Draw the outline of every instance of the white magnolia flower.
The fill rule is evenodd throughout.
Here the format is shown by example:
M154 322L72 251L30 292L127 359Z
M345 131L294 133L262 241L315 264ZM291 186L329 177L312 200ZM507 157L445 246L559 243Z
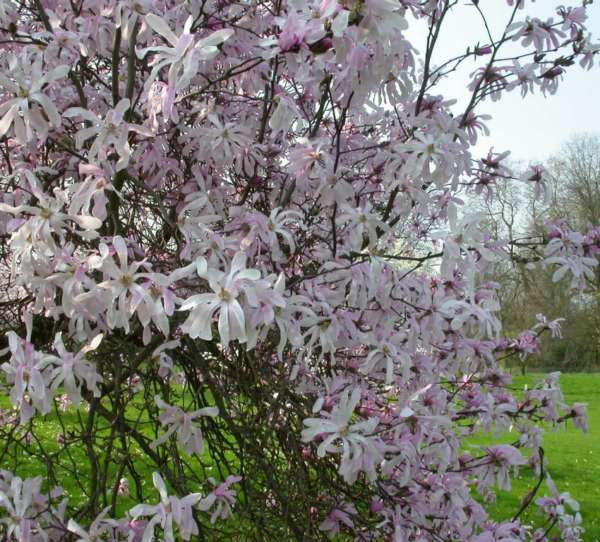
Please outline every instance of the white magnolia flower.
M444 250L440 273L447 278L452 278L455 265L464 268L464 262L475 261L474 250L485 260L492 261L496 258L494 253L484 246L484 235L478 224L486 217L484 212L468 213L458 222L456 207L452 204L448 208L449 232L443 231L432 233L432 239L444 240Z
M344 213L341 218L348 229L349 239L353 248L360 250L363 244L363 237L368 236L369 240L369 247L375 246L378 241L378 229L384 232L389 230L389 226L379 218L379 216L374 212L372 204L367 200L362 206L357 207L347 204L343 204L340 206Z
M65 191L58 189L54 189L55 197L51 197L41 191L39 187L39 182L33 173L26 170L23 174L29 182L31 191L39 202L37 206L27 205L12 206L4 203L0 203L0 210L16 216L25 213L31 215L15 232L11 241L12 248L17 250L24 245L32 245L40 252L47 256L56 255L57 247L54 236L58 237L63 242L65 238L65 231L73 231L82 237L90 240L98 236L96 231L102 224L101 220L93 216L66 214L62 211L67 200L67 195ZM74 222L85 231L75 230L69 222Z
M114 168L118 171L128 166L131 150L128 140L130 130L148 137L154 137L152 131L142 126L125 122L125 113L130 107L130 99L122 99L114 108L108 111L104 119L102 119L90 111L82 108L69 108L63 115L67 117L79 116L93 125L82 129L77 132L75 140L78 148L82 148L83 142L93 137L95 139L88 153L87 159L91 160L97 156L101 157L100 162L105 162L108 149L112 145L120 157Z
M61 117L52 100L42 91L47 84L63 78L69 73L70 67L66 65L62 65L43 74L42 65L38 62L32 63L23 61L12 54L9 61L9 72L0 73L0 86L13 93L16 96L0 105L0 116L4 116L0 122L0 137L4 135L13 123L17 137L22 145L26 145L28 141L33 139L33 126L40 137L48 133L49 124L42 114L43 112L56 129L61 125Z
M32 530L36 529L36 522L30 509L40 491L43 478L39 476L33 479L29 477L23 481L20 477L12 477L10 488L6 491L0 490L0 507L5 509L4 518L0 519L0 524L6 524L6 540L15 540L26 541L30 540L30 534Z
M324 418L313 418L305 419L304 423L307 427L302 432L302 442L312 442L320 435L323 440L317 448L318 457L324 457L326 452L335 453L342 452L342 460L339 471L348 483L353 483L356 479L360 470L366 470L368 475L371 479L375 478L374 465L383 461L383 456L377 448L375 440L369 437L375 430L378 424L378 419L373 417L356 423L351 423L351 419L361 397L361 388L354 388L351 395L347 389L342 393L338 404L334 406L331 412L322 412ZM335 444L336 441L341 441L341 446Z
M163 67L169 66L168 79L168 84L178 92L189 86L191 80L198 72L198 61L203 60L209 60L215 57L219 51L217 46L225 41L235 33L232 29L222 29L194 44L195 35L191 33L193 21L191 14L186 22L181 37L176 36L163 19L153 14L149 14L144 18L153 30L167 40L174 47L160 46L154 46L135 51L139 59L143 59L149 51L156 53L150 65L153 69L151 74L146 81L145 90L148 91L155 80L158 73Z
M56 334L54 347L60 357L53 360L53 364L56 365L51 374L54 390L58 389L58 385L63 385L68 398L78 409L81 403L81 385L85 381L87 389L92 391L95 397L99 397L100 393L97 384L102 382L102 377L97 373L95 364L85 359L85 353L97 349L104 335L98 334L89 344L85 346L76 354L67 351L62 340L62 332Z
M102 304L107 310L107 322L111 329L121 327L129 333L129 322L141 301L146 301L147 308L152 306L150 295L144 287L136 282L139 279L146 279L153 274L145 273L138 273L138 269L145 261L138 261L128 262L127 247L123 238L116 235L113 240L113 248L119 260L119 266L114 262L113 252L106 244L101 243L99 249L101 258L94 265L102 270L108 278L90 291L76 297L74 301L84 307L87 303L91 315Z
M212 324L214 314L219 310L218 328L221 341L225 346L229 344L230 340L238 340L243 343L247 340L245 316L241 305L238 300L245 282L260 280L260 271L245 268L247 256L244 252L239 252L234 256L228 275L219 270L209 269L207 260L201 256L197 261L197 271L199 276L207 280L214 293L205 293L191 296L182 305L179 310L187 310L192 309L189 316L182 326L182 330L192 338L212 339Z
M173 433L176 433L178 442L185 453L189 455L196 452L204 454L204 444L201 430L193 423L195 418L202 416L214 417L218 415L219 411L218 407L207 407L199 409L190 413L185 413L179 406L172 406L163 401L159 396L155 396L154 399L159 408L166 411L158 417L163 427L170 424L170 426L166 433L150 444L150 448L155 448L166 442Z
M96 542L103 539L103 535L106 536L118 525L117 521L109 519L104 520L104 517L112 507L108 505L94 520L87 531L82 528L77 522L70 518L67 525L67 529L79 537L75 542Z
M209 127L205 125L190 130L182 139L196 138L202 136L205 145L209 146L212 150L211 158L221 164L231 160L235 157L239 156L243 149L249 147L252 143L251 132L247 126L240 122L224 122L216 115L210 114L206 116L213 126Z
M10 397L13 407L21 409L21 423L23 424L31 418L35 412L34 406L43 416L51 411L52 399L52 394L48 384L48 366L55 361L55 357L35 350L34 345L29 342L30 336L25 340L20 339L15 332L9 331L7 335L9 345L8 349L1 350L0 355L11 353L10 361L2 364L1 368L6 374L7 382L11 384ZM31 399L32 406L27 398Z
M154 529L157 524L163 529L164 542L175 542L173 523L178 526L180 535L183 540L189 540L192 535L198 535L198 527L193 519L192 508L201 498L201 494L195 493L180 499L175 496L169 496L164 481L158 472L153 472L153 483L160 494L160 502L155 505L140 504L131 509L129 513L132 517L147 516L153 516L147 525L142 538L142 542L151 542L154 538Z

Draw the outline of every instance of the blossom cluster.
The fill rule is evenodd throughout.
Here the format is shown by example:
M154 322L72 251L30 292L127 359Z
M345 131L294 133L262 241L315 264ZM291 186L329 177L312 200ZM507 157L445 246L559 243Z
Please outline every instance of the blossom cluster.
M315 539L349 533L356 540L459 540L463 542L577 540L582 531L577 503L553 486L543 455L543 427L559 428L567 419L586 430L586 405L565 405L555 373L518 398L510 377L501 373L503 357L536 354L542 331L560 334L560 323L540 319L513 340L502 336L498 284L489 279L498 259L509 259L511 239L492 239L481 213L462 212L463 196L493 198L501 179L532 184L538 202L548 201L550 178L541 165L517 176L508 165L508 151L475 156L474 146L489 133L484 105L509 93L554 93L574 63L591 69L600 47L587 32L585 7L559 7L554 18L520 17L525 0L505 1L511 22L503 34L436 68L431 62L437 34L452 3L441 0L203 1L147 0L5 1L0 4L0 218L3 330L0 395L6 393L17 417L0 427L7 439L3 454L17 464L22 453L48 472L48 477L27 478L17 469L0 475L0 535L9 540L152 540ZM561 219L533 246L529 265L555 267L554 280L570 279L569 287L583 289L599 264L600 228L594 224L584 236ZM552 496L528 499L551 527L533 531L517 516L493 523L486 510L496 491L511 489L511 477L525 468L546 479ZM465 60L477 63L468 83L472 98L464 111L435 91L436 82ZM78 420L79 426L64 424L52 450L43 448L37 420L46 415ZM72 502L56 487L60 473L71 472L87 502ZM406 29L423 21L430 29L423 62ZM479 432L495 437L511 433L511 444L470 447L470 438ZM90 457L90 471L80 477L73 454L76 449ZM507 61L506 44L520 51Z

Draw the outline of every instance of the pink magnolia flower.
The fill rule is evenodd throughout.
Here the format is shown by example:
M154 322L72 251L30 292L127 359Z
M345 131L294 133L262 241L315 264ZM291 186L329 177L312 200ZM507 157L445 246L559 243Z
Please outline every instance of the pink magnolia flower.
M49 196L41 191L39 181L31 171L25 170L23 174L29 182L30 190L39 202L37 206L23 204L16 207L0 202L0 210L11 214L18 215L25 213L30 215L28 219L20 218L13 222L15 232L11 243L16 249L24 242L34 247L42 254L46 256L53 256L58 251L55 236L64 241L66 231L73 231L84 238L91 239L98 237L96 231L103 223L96 217L69 214L62 212L68 198L67 193L59 189L54 189L55 197ZM86 231L77 231L69 223L74 222Z
M20 477L14 476L11 481L10 486L7 490L3 490L0 486L0 508L4 508L7 515L8 516L0 519L0 524L6 524L6 530L7 542L33 542L38 539L33 533L37 526L36 515L32 507L40 491L43 479L39 476L33 479L29 477L23 481Z
M491 261L495 260L495 254L484 246L484 236L478 224L485 218L485 212L467 213L462 219L458 220L456 205L450 204L448 211L448 220L449 232L441 231L432 233L432 239L444 241L444 250L440 272L445 278L453 279L455 266L462 269L477 257L474 251L485 260Z
M274 111L269 120L269 126L272 130L271 135L274 136L279 132L286 132L290 127L292 123L301 117L300 113L297 106L292 98L284 92L280 92L275 98L277 106ZM302 121L299 121L300 127L302 126Z
M153 472L153 482L160 495L160 502L155 505L140 504L132 508L129 512L132 517L136 518L142 516L152 516L144 531L142 542L151 542L154 538L154 532L157 525L163 530L164 542L175 542L174 531L174 524L179 527L179 533L183 540L190 540L191 536L198 534L198 527L193 519L192 508L202 496L198 493L191 494L181 499L175 496L169 495L163 479L158 472Z
M351 529L354 527L354 523L350 516L357 514L357 511L354 504L343 502L331 511L327 518L319 526L319 530L324 531L329 531L329 535L330 539L334 539L340 532L342 523Z
M163 116L164 122L171 120L176 123L179 122L179 115L177 111L177 107L175 102L176 92L174 88L161 81L155 81L151 86L148 92L148 98L147 107L148 117L153 131L158 131L159 125L158 114L162 112Z
M291 223L295 228L300 227L299 224L300 213L291 210L283 211L278 208L274 208L271 212L266 223L266 229L259 230L259 236L265 244L267 244L274 253L274 257L281 258L281 248L280 250L278 235L282 236L288 246L291 253L294 253L296 248L294 237L288 224Z
M164 351L176 348L180 346L180 341L174 340L162 344L153 351L151 357L151 361L157 371L158 375L162 378L166 378L172 374L173 370L173 359Z
M532 44L537 52L542 52L545 48L549 49L559 47L559 39L565 38L565 33L560 30L553 25L553 19L551 18L544 22L537 18L528 18L524 21L516 22L507 27L507 32L516 31L512 38L515 42L522 38L522 47L528 47Z
M84 530L77 522L70 518L67 525L68 530L78 536L75 542L96 542L106 536L109 536L119 524L114 520L104 518L111 508L111 505L102 510L100 514L96 517L87 530Z
M584 34L585 8L559 8L554 21L531 19L445 63L432 50L446 7L463 3L428 0L211 1L143 0L3 0L0 5L0 239L11 248L2 252L0 299L5 329L31 328L32 319L18 311L26 306L42 324L24 340L9 332L8 349L0 352L2 383L15 408L0 414L10 456L22 443L33 468L63 475L35 451L43 436L29 418L76 403L85 426L85 406L99 423L82 434L103 459L107 423L120 449L141 452L140 464L161 463L153 477L159 498L131 505L138 518L89 517L91 502L61 503L0 470L0 537L33 542L106 539L132 542L269 537L270 517L278 530L281 506L290 504L288 521L305 515L300 532L368 540L545 541L555 533L527 529L516 520L497 523L486 518L494 486L509 487L511 471L522 464L521 449L530 451L532 468L543 471L541 419L585 427L585 405L565 405L554 374L518 399L497 365L516 351L523 355L537 351L542 330L559 333L558 324L543 321L514 340L499 337L499 286L485 281L511 242L483 231L482 215L459 216L460 195L492 197L515 174L503 164L506 153L473 161L470 149L486 131L487 116L474 114L481 101L514 89L552 91L577 59L590 67L600 46ZM313 401L296 450L310 475L305 502L287 504L267 473L255 478L267 482L263 494L242 498L247 514L232 520L238 476L208 480L201 497L166 489L172 475L194 484L196 462L183 456L204 452L203 427L224 428L201 416L217 416L217 408L196 406L168 390L186 385L201 394L207 385L224 400L231 422L255 445L262 428L242 426L253 411L265 411L265 431L276 430L275 446L297 430L298 411ZM600 252L600 227L583 236L562 223L553 225L544 264L558 264L557 278L572 272L583 287ZM443 75L458 76L464 60L475 60L471 97L461 118L456 100L436 94ZM538 503L568 542L580 538L579 519L560 494ZM514 443L464 452L469 433L497 434L513 427ZM130 487L120 473L90 501L123 505ZM63 423L58 445L54 429L47 435L61 465L77 435ZM522 177L539 199L545 199L550 180L538 166ZM408 22L430 28L422 64L412 37L403 35ZM286 484L282 447L257 457L281 471L271 478ZM154 435L140 449L131 430L141 422ZM543 250L531 240L514 240L513 248ZM200 532L197 516L205 523L229 523ZM125 413L110 398L129 397ZM251 389L236 384L243 377L259 384ZM159 393L152 408L139 398ZM507 0L515 9L526 6L525 0ZM81 475L82 491L94 480ZM82 405L84 395L103 400ZM54 351L40 349L55 337Z
M567 415L564 416L565 419L572 419L575 427L581 430L585 433L589 432L588 431L588 411L586 403L574 403Z
M94 282L87 274L97 261L93 256L84 260L79 260L72 255L76 247L72 244L66 244L57 256L58 261L54 269L54 273L45 277L44 281L49 284L62 288L61 303L61 307L67 317L74 323L78 318L82 318L82 315L78 313L76 299L80 295L85 293L94 287ZM87 340L87 334L83 337L78 333L74 333L76 339L82 342Z
M587 29L583 23L588 19L586 12L585 7L571 7L559 6L557 9L557 14L563 18L564 22L561 30L565 31L571 28L572 38L574 29L576 34L579 29L583 30Z
M312 442L318 438L323 439L316 450L319 457L324 457L326 453L342 453L342 460L340 466L340 472L350 484L356 480L359 471L364 468L371 479L375 478L375 466L382 461L383 457L372 435L380 421L375 416L354 424L350 421L361 398L361 388L354 388L351 395L349 389L341 393L339 401L330 412L322 411L323 418L313 418L305 419L303 423L307 426L302 432L302 442ZM369 459L367 463L363 463L363 455L367 455ZM341 446L335 444L336 441L341 441Z
M486 453L486 457L481 459L481 463L482 467L480 476L480 483L484 483L486 487L491 487L494 482L494 478L497 477L498 488L509 491L511 487L509 467L514 467L516 476L518 472L518 466L526 464L527 460L522 455L518 449L509 445L496 445L489 447L483 447L482 450Z
M456 150L456 145L451 134L427 134L419 131L414 133L414 137L409 141L405 143L400 143L394 146L394 150L398 153L407 153L406 162L404 168L407 173L416 176L423 176L426 181L435 178L444 178L449 173L453 157L452 150Z
M98 334L90 343L79 350L75 356L72 352L67 352L62 339L62 333L56 333L54 344L54 348L58 354L57 358L53 359L53 364L57 366L51 372L52 385L54 390L63 385L69 401L79 408L81 401L81 386L84 381L88 389L96 397L100 397L100 391L97 386L104 379L97 373L95 364L85 359L85 355L89 352L95 350L99 345L102 339L102 334Z
M565 505L568 505L574 512L578 512L580 507L578 502L571 498L570 493L567 492L559 493L551 477L546 472L546 483L552 494L550 497L546 496L542 497L536 499L536 503L541 509L539 514L544 513L545 517L549 519L557 519L566 514L566 510Z
M70 70L70 66L62 65L45 72L40 62L23 61L12 54L9 60L9 71L0 73L0 85L13 93L15 97L0 104L0 116L4 115L0 121L0 137L7 133L11 125L14 125L16 135L22 145L34 140L34 128L40 137L46 136L49 129L49 124L42 114L43 112L55 128L61 127L61 117L55 104L43 91L47 84L63 79Z
M525 97L529 93L533 93L535 86L541 84L541 80L536 73L536 69L540 66L534 63L529 63L522 66L517 60L513 60L513 68L507 68L507 70L513 74L515 78L507 85L506 90L510 91L516 88L520 88L522 97Z
M90 54L85 44L86 39L90 35L85 32L78 32L70 30L66 30L60 26L62 21L51 11L47 12L49 24L51 31L45 29L39 32L34 33L33 36L38 40L46 42L44 54L46 61L51 61L53 65L69 65L76 62L80 55L85 58Z
M113 187L111 180L115 173L113 170L111 162L105 162L102 167L88 163L80 164L79 169L80 176L86 176L82 182L73 184L69 189L69 193L72 194L71 202L69 208L69 214L81 214L93 216L105 221L107 214L108 197L107 192L111 192L119 197L121 197Z
M548 204L552 196L552 189L551 184L552 178L549 172L543 166L531 166L526 172L521 175L520 179L521 181L531 183L534 187L534 196L536 201L541 201L545 204Z
M155 396L154 399L157 405L161 409L166 411L157 418L161 423L163 428L168 425L170 426L166 433L151 443L150 447L155 448L167 441L172 434L176 433L178 443L186 454L190 455L196 453L204 454L204 444L201 431L192 421L201 416L217 417L219 413L218 407L207 407L199 409L188 414L183 411L179 406L171 406L164 402L159 396Z
M219 30L195 44L195 36L191 32L194 18L190 15L185 24L180 38L175 34L161 17L150 13L145 16L145 20L152 29L170 43L173 47L161 46L153 46L140 50L136 50L137 57L142 59L150 52L156 53L150 65L154 68L146 81L146 92L155 80L160 70L164 67L169 67L168 78L168 84L178 92L188 87L192 78L198 73L198 64L200 60L208 60L214 58L219 52L217 46L231 37L235 32L231 29Z
M208 293L193 295L183 302L179 310L191 310L190 314L182 326L182 331L192 338L200 337L205 340L211 340L213 315L219 310L218 325L219 334L223 345L227 346L231 340L238 340L243 343L247 341L245 316L238 299L246 281L254 281L259 280L261 275L258 270L245 268L247 257L244 252L237 252L233 259L228 274L218 270L210 269L207 260L201 256L197 261L197 271L199 276L207 280L214 293Z
M355 250L362 250L363 238L368 237L369 241L368 247L374 247L377 243L381 234L378 232L385 232L389 230L389 226L384 222L380 218L374 211L373 206L368 200L362 205L358 207L343 203L340 207L343 212L340 219L348 229L349 247Z
M144 328L143 339L145 345L150 342L152 333L149 325L151 320L161 330L165 337L169 336L170 328L169 317L173 315L176 302L181 303L181 301L170 288L172 282L170 278L158 273L147 273L148 280L140 285L147 291L147 295L143 297L140 303L136 303L138 316Z
M582 527L581 528L582 518L581 514L578 511L574 516L569 514L562 516L559 522L559 528L561 532L561 537L564 542L579 542L582 540L581 536L586 530Z
M152 131L142 126L126 122L125 113L131 106L130 99L121 99L115 107L107 112L104 119L90 111L79 107L68 109L62 116L69 117L80 117L93 125L80 129L75 136L77 147L82 148L83 142L93 137L94 141L88 152L87 159L92 161L97 155L101 163L105 162L111 147L118 153L119 159L114 167L118 171L128 166L131 153L128 134L132 131L148 137L155 136Z
M562 338L561 326L561 322L565 322L565 318L559 318L555 320L548 322L546 318L541 314L536 314L536 319L540 322L534 326L533 326L532 330L540 329L550 329L552 337Z
M48 366L55 360L54 356L43 354L35 350L34 345L26 340L21 339L12 331L7 334L9 347L0 353L4 354L10 351L11 355L10 361L3 363L1 367L7 376L8 383L12 385L10 395L12 406L21 408L21 423L23 424L33 416L35 412L29 402L29 397L34 406L43 414L47 414L51 411L52 399L52 392L49 388L49 371Z
M198 509L202 511L209 511L212 507L217 505L211 517L211 523L215 523L219 517L223 519L230 517L234 518L231 506L236 500L236 491L230 488L231 485L241 480L240 476L229 475L224 483L215 488L213 492L203 499L198 505ZM216 482L212 477L207 480L216 486Z
M494 102L501 98L502 91L507 87L508 82L506 78L505 69L493 66L487 66L478 69L469 75L474 79L468 87L470 91L474 91L478 89L482 97L486 97L489 95Z
M106 16L115 15L116 28L121 29L123 40L128 40L130 37L136 22L141 22L142 30L144 25L143 15L155 9L161 5L153 0L120 0L116 4L109 5L102 14Z
M88 292L80 295L74 300L78 303L101 303L107 307L107 320L110 328L123 327L127 333L130 328L130 320L140 302L150 297L148 291L135 281L139 279L146 279L149 274L136 272L146 261L135 261L129 264L127 246L123 238L119 236L115 236L112 241L113 251L105 243L101 243L99 249L101 258L96 265L108 276L108 280L104 281ZM119 267L115 263L113 255L115 251L119 261ZM147 307L152 307L152 301L148 299Z
M182 139L186 140L192 138L196 138L204 135L203 139L212 151L211 156L214 161L221 165L232 162L234 158L240 156L243 149L251 145L252 141L248 128L242 122L224 122L216 115L210 114L206 116L212 125L211 127L204 125L190 130Z
M265 303L253 314L251 321L252 328L248 336L248 347L254 347L259 340L264 338L269 332L272 323L276 324L279 331L279 344L277 350L279 359L283 359L284 348L288 343L296 347L302 345L301 325L297 314L302 314L308 317L315 317L314 312L307 306L311 304L307 298L301 295L296 295L285 296L285 276L280 274L271 291L264 292Z

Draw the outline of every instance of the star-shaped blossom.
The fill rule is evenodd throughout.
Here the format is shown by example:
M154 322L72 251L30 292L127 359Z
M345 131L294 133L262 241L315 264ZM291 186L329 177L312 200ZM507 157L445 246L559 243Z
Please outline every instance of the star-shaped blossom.
M72 519L68 520L67 529L79 537L75 542L96 542L103 539L101 538L110 534L118 524L115 520L105 519L104 518L111 508L111 506L107 506L102 511L91 524L88 530L84 530L77 522Z
M105 243L101 243L99 248L101 260L98 266L107 275L108 279L89 292L80 295L74 300L78 303L92 303L100 301L107 307L107 318L110 328L121 327L128 333L130 326L129 322L139 303L149 297L148 291L135 281L139 279L144 279L148 278L148 273L138 273L139 268L145 261L138 261L128 262L127 245L122 237L116 236L113 240L113 251ZM120 265L115 264L112 252L116 252ZM150 299L146 306L153 306Z
M6 517L0 519L0 524L6 524L6 529L5 533L8 541L13 540L18 540L24 542L31 540L30 538L32 530L37 529L37 523L33 516L31 507L40 491L42 482L42 475L35 478L28 478L23 481L20 477L14 477L12 479L8 491L3 491L0 487L0 508L4 508Z
M93 125L83 128L77 132L75 139L77 147L81 148L86 140L95 137L87 156L89 161L98 156L101 162L106 161L111 145L119 156L115 169L119 171L128 165L131 152L129 141L129 132L133 131L148 137L153 137L153 132L146 127L130 123L125 121L125 113L130 107L130 99L122 99L114 108L108 111L103 119L92 112L82 108L70 108L64 114L65 118L79 116Z
M103 224L99 218L84 215L64 214L63 209L68 197L65 191L55 188L55 198L40 191L39 182L31 171L25 170L22 175L29 181L30 189L39 202L37 206L29 205L23 205L13 206L0 202L0 210L14 215L29 214L29 219L17 218L13 223L15 230L11 244L16 248L22 245L26 240L40 252L48 257L57 253L56 236L63 242L66 231L74 231L82 237L89 239L97 238L97 229ZM74 222L81 227L84 231L74 230L70 222Z
M56 129L61 125L61 116L55 104L43 91L45 86L66 76L70 70L70 66L62 65L44 73L42 65L38 62L24 63L14 55L11 55L9 62L9 72L0 73L0 86L12 92L15 96L0 105L0 116L4 115L0 121L0 137L7 133L8 129L13 125L17 137L22 145L33 139L33 127L41 138L48 133L49 123L44 117L43 112Z
M154 0L122 0L114 4L107 6L102 15L109 16L114 14L115 18L116 27L122 30L122 40L129 40L136 23L141 20L143 26L142 16L156 7Z
M497 445L489 447L483 447L482 449L487 455L481 459L480 474L479 472L480 483L487 487L491 487L494 483L494 479L497 478L498 488L510 491L511 487L509 467L514 467L515 475L518 473L518 466L524 465L527 462L518 449L510 445Z
M462 269L466 262L475 261L474 249L484 260L493 261L495 257L494 253L485 247L483 233L479 227L479 223L485 218L485 213L481 212L467 214L459 221L457 217L457 211L455 206L451 204L448 210L449 226L450 232L436 232L431 235L434 240L444 240L444 252L440 272L444 277L453 278L455 265Z
M47 414L51 411L52 396L48 380L48 366L54 361L55 357L37 351L31 342L19 338L16 333L11 331L7 334L9 346L7 349L0 351L0 355L10 352L11 356L10 361L3 363L1 367L7 376L8 383L12 385L10 395L12 406L21 408L21 423L24 423L32 417L35 412L28 400L29 395L34 406L43 414Z
M129 514L133 517L146 516L152 516L144 531L142 542L149 542L154 539L154 530L158 524L163 530L164 542L175 542L173 524L179 527L179 534L183 540L190 540L191 536L198 534L198 527L193 519L192 508L202 496L198 493L191 494L181 499L173 495L169 495L163 479L158 472L153 472L153 482L160 495L160 502L155 505L140 504L131 509Z
M140 50L136 50L137 57L142 59L150 52L156 53L150 64L153 68L152 72L146 81L146 90L147 92L163 67L169 67L168 78L168 84L178 92L188 87L192 78L198 73L198 64L200 60L208 60L213 58L220 52L217 46L231 37L235 32L231 29L222 29L195 43L195 36L192 32L193 16L188 17L181 36L177 36L163 19L153 14L149 14L144 18L151 28L173 46L153 46Z
M192 338L200 337L205 340L212 340L212 323L214 314L219 310L218 328L221 341L225 346L229 344L230 340L238 340L243 343L247 340L245 316L241 305L238 300L246 282L259 280L261 275L258 270L245 268L247 257L245 253L240 251L234 256L228 275L219 270L209 269L207 260L201 256L197 261L197 271L199 276L207 280L213 292L194 295L189 298L181 305L180 310L187 310L192 309L187 319L182 326L182 330Z
M252 142L248 128L242 122L223 122L217 115L209 114L207 117L214 127L203 126L190 130L184 139L201 137L203 136L206 143L212 150L212 159L223 165L226 161L231 161L234 157L239 156L242 149L251 145Z
M52 363L57 366L52 370L51 376L55 391L59 385L63 385L69 400L78 409L81 403L81 386L84 381L88 390L92 391L95 397L100 397L100 391L97 386L102 381L102 377L97 373L95 364L86 359L84 355L98 347L102 339L102 334L97 335L90 344L83 347L75 354L67 351L62 339L62 333L57 333L54 343L54 347L59 356Z
M170 436L176 433L178 443L186 454L190 455L196 452L200 454L204 454L204 444L201 431L194 423L194 419L203 416L216 417L219 413L218 407L207 407L188 413L178 406L172 406L163 401L159 396L155 396L154 399L158 407L166 412L157 417L163 427L170 425L169 429L162 436L151 443L150 447L155 448L164 443L168 440Z
M233 517L233 513L230 505L236 502L236 490L230 489L230 485L239 481L243 478L239 476L229 475L224 483L216 487L214 491L202 500L198 505L198 509L202 511L208 511L215 505L217 505L211 517L211 523L215 523L218 518L225 519L228 517ZM212 478L207 479L216 486L216 481Z
M345 390L340 396L339 403L334 406L331 412L322 412L324 417L304 419L304 423L307 427L302 431L302 442L312 442L318 437L323 439L316 450L319 457L324 457L327 452L334 453L342 452L342 461L340 467L340 473L344 475L347 482L352 483L356 480L359 471L364 467L371 479L375 478L374 464L382 461L383 457L370 437L380 421L374 417L355 423L351 423L351 419L361 398L361 388L355 388L350 395L350 390ZM369 455L369 461L363 464L363 453ZM341 441L341 446L336 445L335 441Z
M354 523L350 516L358 513L353 503L348 504L344 502L333 509L325 520L317 527L322 531L328 531L331 539L335 538L340 533L341 525L342 523L351 529L354 528Z

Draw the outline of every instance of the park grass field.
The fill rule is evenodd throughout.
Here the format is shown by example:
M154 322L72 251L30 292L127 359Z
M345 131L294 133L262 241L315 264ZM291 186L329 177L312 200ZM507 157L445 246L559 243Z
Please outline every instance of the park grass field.
M560 383L567 404L582 402L588 404L589 418L589 430L587 434L574 428L572 423L568 421L565 427L553 432L551 427L545 427L544 444L545 456L548 463L547 469L560 492L567 492L580 503L585 532L582 538L584 542L600 542L600 454L600 374L566 374L561 376ZM523 499L538 482L529 469L523 468L518 478L513 480L511 492L499 491L497 501L490 508L490 515L497 520L511 519L520 508ZM37 434L44 437L44 445L49 447L49 452L58 451L60 447L55 438L65 428L54 413L42 418L35 419ZM23 477L43 474L43 465L37 465L29 458L25 460L28 464L20 464L17 457L5 457L1 468L10 470ZM84 496L73 475L66 471L61 472L60 465L56 474L62 474L61 481L65 493L74 505L80 505ZM510 443L518 437L515 433L502 434L498 442L488 436L477 436L468 444L485 445L501 442ZM535 507L531 507L521 515L521 519L526 525L541 526L544 521L535 514ZM86 452L82 446L71 450L75 463L82 466L80 476L85 479ZM534 385L536 379L544 375L514 376L514 388L519 389ZM136 503L128 497L120 497L117 502L117 514L121 516ZM72 412L60 415L63 421L76 423L78 414ZM8 396L0 396L0 407L11 409ZM203 469L210 471L210 459L207 455L201 459ZM543 482L537 495L539 497L550 493ZM110 465L109 470L116 476L119 465ZM151 484L151 474L149 470L144 477L146 484ZM140 472L144 470L144 463L139 461Z
M544 443L545 457L548 462L547 469L560 493L567 492L580 503L583 520L582 525L586 531L581 539L585 542L593 542L600 541L600 452L600 374L563 374L560 378L560 384L567 404L582 402L588 404L589 420L589 430L587 434L573 427L572 423L568 421L565 428L552 433L552 427L545 427ZM498 520L512 517L520 508L523 499L537 483L530 470L522 469L519 478L513 481L513 486L510 492L498 491L498 500L490 509L491 516ZM539 526L543 524L542 518L536 516L535 507L531 507L520 517L525 524ZM540 378L544 375L514 376L514 386L521 389L526 385L533 386L535 378ZM510 443L514 435L509 434L501 436L502 443ZM545 483L539 489L538 496L550 493ZM477 437L477 444L490 443L490 438Z

